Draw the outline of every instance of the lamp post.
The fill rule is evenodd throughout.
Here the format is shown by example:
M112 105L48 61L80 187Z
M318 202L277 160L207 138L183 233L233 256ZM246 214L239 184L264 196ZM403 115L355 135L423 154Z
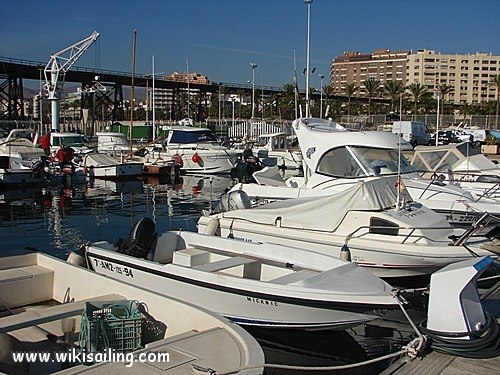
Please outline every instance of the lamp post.
M252 105L251 118L253 121L254 116L255 98L255 70L257 66L257 64L252 62L250 65L252 69Z
M319 74L320 80L320 118L322 118L323 112L323 82L324 76L323 74Z
M436 94L437 100L437 109L436 128L436 141L435 145L438 146L439 125L440 119L440 103L441 93L439 90Z
M235 104L236 98L232 95L231 94L230 100L232 103L232 125L234 128L235 122Z

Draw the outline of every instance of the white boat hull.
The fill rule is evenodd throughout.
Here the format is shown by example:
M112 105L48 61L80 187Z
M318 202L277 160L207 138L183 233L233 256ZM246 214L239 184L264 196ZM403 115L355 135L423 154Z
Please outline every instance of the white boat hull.
M128 257L118 253L103 251L91 246L86 251L89 267L98 273L144 288L197 305L218 313L240 324L277 328L311 329L345 329L377 318L376 306L364 303L360 297L357 303L347 302L314 300L309 298L307 294L296 296L266 292L265 288L257 289L243 285L231 284L220 274L210 275L201 272L198 278L189 277L183 273L183 268L170 265L153 264L144 260Z

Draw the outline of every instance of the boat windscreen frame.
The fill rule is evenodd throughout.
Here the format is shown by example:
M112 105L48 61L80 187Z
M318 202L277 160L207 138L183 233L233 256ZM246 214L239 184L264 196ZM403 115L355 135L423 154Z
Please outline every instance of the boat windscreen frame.
M398 171L398 150L365 146L340 146L327 151L319 158L316 168L316 173L337 178L352 178L397 175ZM402 154L400 160L401 170L401 174L412 173L415 171ZM369 158L366 157L367 154L372 156Z

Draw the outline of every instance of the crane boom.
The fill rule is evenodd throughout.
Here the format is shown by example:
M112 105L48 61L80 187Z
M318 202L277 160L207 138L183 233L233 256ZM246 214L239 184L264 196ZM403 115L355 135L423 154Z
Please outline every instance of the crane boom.
M51 100L52 124L52 131L59 131L59 105L60 95L64 82L65 74L70 68L83 54L93 43L99 36L98 32L94 31L90 36L56 53L52 55L50 60L44 70L45 81L44 88L48 94L48 99Z

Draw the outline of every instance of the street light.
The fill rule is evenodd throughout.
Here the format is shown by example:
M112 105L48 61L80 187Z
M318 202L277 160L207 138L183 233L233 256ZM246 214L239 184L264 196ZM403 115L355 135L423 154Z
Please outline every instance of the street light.
M251 118L253 121L254 116L255 98L255 70L257 66L257 64L252 62L250 65L252 69L252 105Z
M441 92L439 91L438 90L436 94L437 100L437 109L436 128L436 134L435 132L436 138L436 146L438 146L438 135L439 131L440 113L440 104Z
M323 82L324 76L323 74L319 74L320 80L320 118L322 118L323 112Z

